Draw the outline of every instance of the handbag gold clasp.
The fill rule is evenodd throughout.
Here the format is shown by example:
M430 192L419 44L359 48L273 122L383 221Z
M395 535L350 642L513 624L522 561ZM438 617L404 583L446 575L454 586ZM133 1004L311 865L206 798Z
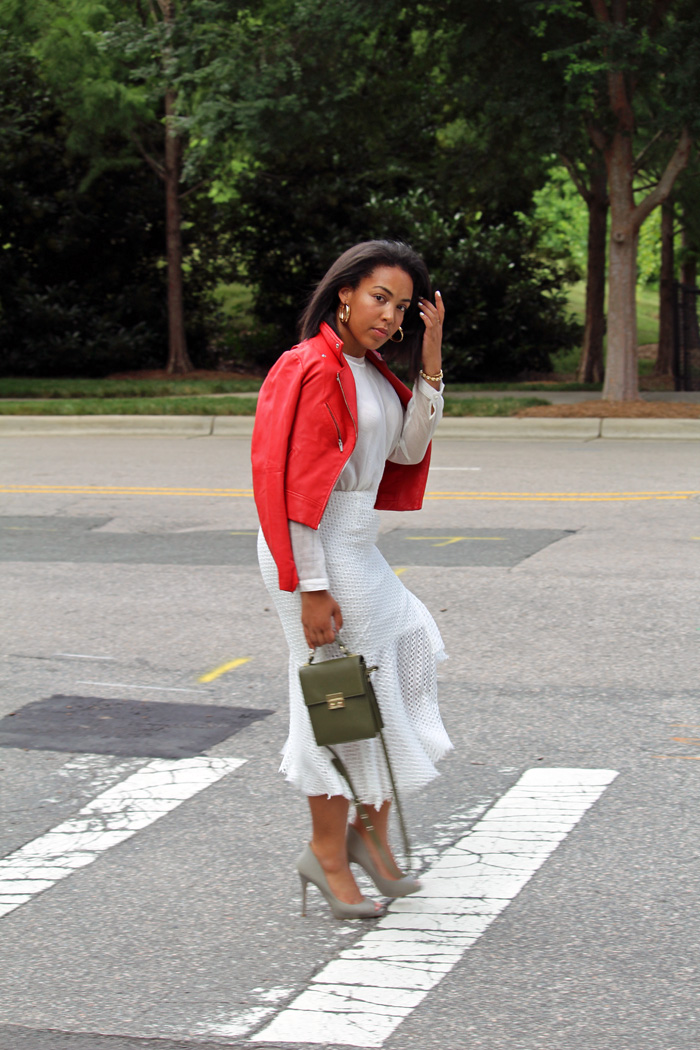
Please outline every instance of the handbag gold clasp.
M341 709L345 707L345 699L343 693L330 693L326 695L327 706L331 710Z

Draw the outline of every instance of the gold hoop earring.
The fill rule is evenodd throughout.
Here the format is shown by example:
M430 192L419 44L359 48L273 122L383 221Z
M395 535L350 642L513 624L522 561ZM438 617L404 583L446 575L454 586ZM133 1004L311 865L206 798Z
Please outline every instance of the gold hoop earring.
M397 343L401 343L404 338L404 333L402 327L399 327L395 333L390 337L390 341ZM401 336L398 339L394 337L398 334Z
M340 322L344 324L348 323L350 316L350 307L348 303L343 303L339 311L338 317Z

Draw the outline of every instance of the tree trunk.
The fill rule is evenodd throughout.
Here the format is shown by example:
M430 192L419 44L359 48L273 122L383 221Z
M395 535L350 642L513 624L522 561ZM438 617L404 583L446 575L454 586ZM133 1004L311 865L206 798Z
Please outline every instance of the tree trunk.
M187 351L184 318L181 215L179 191L181 168L181 142L174 125L176 93L173 87L168 84L165 93L165 138L164 177L166 192L166 250L168 281L168 308L169 350L166 371L170 374L180 374L192 371L193 367ZM170 33L174 27L176 12L174 0L158 0L164 21ZM168 66L172 58L171 46L169 37L163 49L163 65L166 78L169 74Z
M171 127L171 119L174 111L175 95L170 87L165 94L165 178L166 200L166 250L168 281L168 309L169 351L166 371L170 374L180 374L192 371L193 367L187 351L184 321L181 218L179 194L180 157L180 143L178 137Z
M696 296L685 293L683 317L681 322L684 326L684 342L688 348L695 348L700 347L700 322L698 316L698 301ZM681 270L681 282L684 288L697 289L697 255L691 243L686 229L683 234L683 245L687 252ZM688 308L688 302L693 303L693 309Z
M592 175L586 201L588 208L587 276L586 289L585 324L581 359L578 374L579 382L602 382L604 373L603 345L605 330L605 311L604 307L605 293L608 197L606 172L604 168L598 170Z
M674 202L669 198L662 204L661 233L661 262L659 308L659 339L654 373L658 376L671 376L673 372L675 297L674 288L675 267L674 256Z
M633 190L634 162L632 147L633 115L622 90L611 91L611 99L622 99L618 112L619 124L605 152L608 175L611 217L610 260L608 298L608 353L603 398L609 400L635 400L638 393L636 298L637 254L639 229L651 212L668 198L678 175L688 163L692 142L688 129L683 129L676 148L656 186L639 205L635 205ZM622 83L621 75L616 74L610 79Z
M695 252L693 251L694 245L691 244L687 229L684 228L682 236L683 247L686 253L681 268L681 284L691 287L696 287L697 281L697 261Z
M634 220L635 203L633 193L634 160L632 150L632 135L626 128L615 132L606 151L611 217L611 229L609 255L608 320L607 333L607 362L602 397L606 400L623 401L638 399L636 292L638 227Z

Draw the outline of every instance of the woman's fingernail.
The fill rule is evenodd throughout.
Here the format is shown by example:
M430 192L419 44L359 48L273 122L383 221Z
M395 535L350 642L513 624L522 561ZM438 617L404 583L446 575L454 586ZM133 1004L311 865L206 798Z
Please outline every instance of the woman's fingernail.
M436 296L442 297L440 291L436 291Z

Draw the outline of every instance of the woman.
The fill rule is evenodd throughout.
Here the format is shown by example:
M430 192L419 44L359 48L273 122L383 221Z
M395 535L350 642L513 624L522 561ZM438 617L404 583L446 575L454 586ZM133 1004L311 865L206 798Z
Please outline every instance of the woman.
M319 888L337 918L366 918L381 914L381 907L361 895L349 863L361 864L383 894L393 898L417 891L420 883L399 871L388 848L387 833L391 791L383 755L376 739L338 746L360 800L369 808L384 851L378 853L358 818L348 827L350 795L327 750L316 745L299 683L298 668L307 661L309 648L324 647L324 659L340 654L332 644L341 628L344 645L378 667L373 677L399 794L420 788L437 774L435 763L451 746L437 709L436 664L444 655L440 633L424 606L403 585L377 550L378 509L420 509L427 479L431 439L442 412L441 342L444 307L439 291L433 303L426 265L412 249L398 242L371 241L356 245L341 255L318 285L301 320L301 343L280 356L261 388L252 442L253 483L261 527L258 550L263 579L275 602L289 646L290 730L280 770L309 798L313 838L297 862L304 897L309 880ZM421 368L412 394L389 370L378 351L388 341L403 342Z

